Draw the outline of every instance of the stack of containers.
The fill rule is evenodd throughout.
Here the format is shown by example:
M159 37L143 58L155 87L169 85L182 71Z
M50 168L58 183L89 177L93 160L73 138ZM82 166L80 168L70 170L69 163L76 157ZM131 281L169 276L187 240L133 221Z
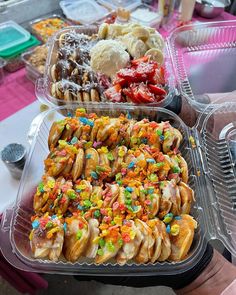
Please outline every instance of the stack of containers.
M6 61L5 69L10 72L14 72L25 65L21 59L21 53L33 46L40 44L38 40L23 28L11 20L0 25L0 57Z
M236 102L229 102L215 105L199 102L198 97L204 94L218 91L225 92L232 90L233 84L227 84L226 77L221 75L222 71L230 76L227 60L228 53L232 56L235 54L236 22L225 22L183 27L173 32L168 41L168 47L173 67L168 68L174 77L172 84L173 91L178 90L187 101L188 105L197 112L199 116L196 124L193 128L189 128L178 115L164 108L165 102L160 107L114 103L76 103L61 101L52 97L49 91L50 77L50 68L54 61L56 54L58 38L63 31L57 33L50 43L45 75L43 80L39 80L36 92L38 99L49 104L52 108L47 112L40 115L32 126L35 133L22 178L15 206L5 212L2 224L0 244L6 258L17 267L29 271L55 273L80 274L133 276L138 275L160 275L179 274L195 266L204 253L207 242L213 239L219 239L232 254L236 256L235 197L236 188L235 153L235 134ZM29 246L28 237L30 226L28 222L32 206L32 193L39 182L43 171L43 161L48 153L47 139L51 123L50 119L53 115L55 120L63 120L63 114L74 113L77 107L85 108L88 113L93 112L103 116L110 115L116 117L128 111L131 116L139 119L146 118L157 121L168 121L182 132L184 139L180 149L188 164L190 179L189 184L194 191L196 201L192 209L191 213L198 222L198 226L190 252L186 259L180 262L171 263L167 262L163 263L140 265L133 263L122 266L110 263L101 266L86 262L68 263L64 261L53 262L48 260L32 259ZM220 60L225 67L219 70L221 84L216 83L217 88L212 88L212 80L206 82L204 90L198 88L195 82L202 77L194 79L194 75L204 72L216 64ZM89 28L85 33L94 33L94 29ZM80 32L81 28L73 27L73 31ZM201 65L197 57L206 64Z

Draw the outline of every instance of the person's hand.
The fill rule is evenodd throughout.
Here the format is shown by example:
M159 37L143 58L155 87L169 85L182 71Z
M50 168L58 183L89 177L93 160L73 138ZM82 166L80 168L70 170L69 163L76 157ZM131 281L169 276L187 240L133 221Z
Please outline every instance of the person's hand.
M229 286L236 277L236 267L227 261L221 254L214 250L214 252L212 260L199 276L199 277L194 280L191 284L182 289L176 290L175 291L177 295L202 295L209 294L220 295L223 291L225 289Z

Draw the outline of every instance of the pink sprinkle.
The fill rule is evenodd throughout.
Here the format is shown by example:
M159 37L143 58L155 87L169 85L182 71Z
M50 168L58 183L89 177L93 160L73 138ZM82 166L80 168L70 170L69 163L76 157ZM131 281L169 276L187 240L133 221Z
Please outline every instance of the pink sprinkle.
M108 192L107 192L105 196L107 197L105 198L111 198L112 196L112 192L110 191Z
M65 193L68 189L68 185L66 184L61 187L63 193Z
M104 222L108 223L113 219L109 216L105 216L103 219Z
M118 225L115 225L110 227L109 228L110 231L119 227Z
M94 148L96 148L102 144L102 142L94 142L93 145Z
M102 215L106 215L107 213L106 209L102 208L101 207L100 212Z
M178 175L177 173L171 173L173 174L169 174L168 178L171 179L175 179L179 176Z
M61 150L63 151L58 152L58 156L66 156L67 153L66 150Z
M174 148L173 151L175 155L178 153L178 149L176 148Z
M121 174L124 176L125 174L126 176L127 170L126 168L122 168L121 170Z
M148 205L152 204L151 203L151 201L149 200L145 200L145 204Z
M118 202L114 202L112 207L114 212L116 210L119 208L119 203Z
M135 130L139 129L139 125L134 125L133 128L133 130Z
M148 119L144 119L142 120L144 123L148 123L150 121Z

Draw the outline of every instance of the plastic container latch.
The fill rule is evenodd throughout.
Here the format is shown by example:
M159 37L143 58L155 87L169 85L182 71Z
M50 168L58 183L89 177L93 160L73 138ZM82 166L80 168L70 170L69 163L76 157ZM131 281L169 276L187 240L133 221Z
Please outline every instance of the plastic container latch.
M14 208L7 208L4 212L2 216L1 223L1 231L6 232L8 232L10 229L11 218L14 211Z

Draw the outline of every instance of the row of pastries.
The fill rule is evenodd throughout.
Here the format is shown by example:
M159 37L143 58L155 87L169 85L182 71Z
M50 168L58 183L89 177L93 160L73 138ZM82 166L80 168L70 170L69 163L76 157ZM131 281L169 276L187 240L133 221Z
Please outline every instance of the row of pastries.
M197 223L190 214L192 204L194 200L194 193L188 184L188 166L179 149L182 139L182 133L167 122L158 123L147 119L137 120L131 118L130 114L122 114L117 118L86 113L84 109L77 109L74 117L70 114L62 120L53 123L50 130L48 139L49 153L44 162L45 171L33 197L34 214L31 218L32 224L32 230L29 236L32 253L35 258L45 258L56 261L64 256L67 261L76 262L83 256L97 263L116 262L122 265L129 262L144 263L162 261L179 261L186 258L192 243Z

